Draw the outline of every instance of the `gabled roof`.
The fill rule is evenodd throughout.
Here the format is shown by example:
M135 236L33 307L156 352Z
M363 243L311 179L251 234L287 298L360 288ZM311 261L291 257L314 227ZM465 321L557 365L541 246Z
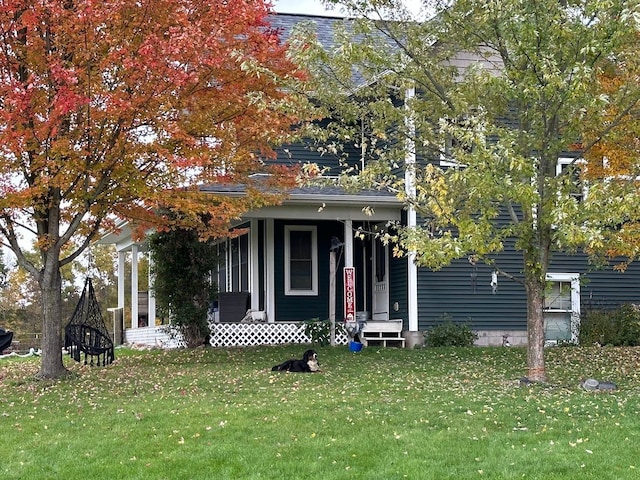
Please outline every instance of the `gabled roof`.
M304 22L310 22L316 24L316 32L318 40L323 47L329 49L335 45L334 37L335 27L340 24L348 25L351 21L350 19L341 17L322 16L297 14L277 13L269 16L269 24L280 31L282 41L286 41L290 36L295 26Z

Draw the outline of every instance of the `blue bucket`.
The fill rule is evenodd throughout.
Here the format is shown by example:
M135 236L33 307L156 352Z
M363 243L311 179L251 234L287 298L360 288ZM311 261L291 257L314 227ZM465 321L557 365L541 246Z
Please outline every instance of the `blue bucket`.
M359 342L354 341L350 341L349 344L349 350L352 352L358 352L362 350L363 346L363 344Z

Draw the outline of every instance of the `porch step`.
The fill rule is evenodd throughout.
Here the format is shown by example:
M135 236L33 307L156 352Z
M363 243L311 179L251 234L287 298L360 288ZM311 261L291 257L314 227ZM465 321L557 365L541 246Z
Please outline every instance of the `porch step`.
M366 341L366 345L371 346L377 346L379 345L384 347L391 346L405 348L405 337L361 337Z
M403 324L402 319L396 319L392 320L381 320L367 321L362 330L361 335L361 339L366 345L373 346L380 345L384 347L390 346L405 347L405 338L401 336Z

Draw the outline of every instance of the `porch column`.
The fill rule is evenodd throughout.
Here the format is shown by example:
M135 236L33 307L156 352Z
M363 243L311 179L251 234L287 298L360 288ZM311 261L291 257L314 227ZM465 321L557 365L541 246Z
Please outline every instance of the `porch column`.
M265 231L264 254L265 260L264 264L265 268L265 309L267 316L267 322L272 323L276 322L275 314L276 310L275 299L275 274L274 270L275 266L274 253L274 219L265 219Z
M118 299L117 307L124 309L125 305L125 257L126 253L121 250L118 253L118 267L117 265L118 273L118 281L117 285Z
M148 286L149 284L148 293L148 326L155 326L156 314L156 301L154 287L154 282L155 276L153 273L153 268L152 257L149 250L148 252L148 261L149 265L148 272Z
M344 221L344 255L345 267L354 267L353 251L353 236L352 220L349 219Z
M256 311L260 311L260 299L259 254L259 221L256 219L251 219L250 224L250 250L249 263L250 280L249 284L250 294L251 310Z
M415 198L416 193L415 178L415 165L416 161L415 148L415 143L412 139L415 134L415 126L410 103L415 96L415 88L408 88L405 93L406 123L408 131L412 133L407 141L406 147L405 168L405 191L408 198ZM409 332L418 332L418 317L417 280L416 251L411 251L408 255L407 261L408 279L407 277L408 323ZM414 228L417 223L415 210L410 204L407 213L407 227Z
M408 273L407 284L408 306L408 323L409 331L418 331L419 327L418 325L417 276L417 267L415 262L416 256L415 250L408 253L408 263L407 267ZM413 208L409 208L408 213L408 227L416 227L416 213Z
M138 328L138 245L133 244L131 248L131 253L132 257L131 264L131 328Z

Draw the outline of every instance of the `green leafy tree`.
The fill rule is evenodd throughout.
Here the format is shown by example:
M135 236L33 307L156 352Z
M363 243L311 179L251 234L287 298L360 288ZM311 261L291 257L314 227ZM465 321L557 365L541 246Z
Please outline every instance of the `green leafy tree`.
M157 306L160 314L170 319L172 325L178 328L189 347L202 345L208 333L207 312L217 290L211 279L211 273L217 265L218 257L215 243L200 240L194 230L178 229L152 235L149 240L149 247L152 261L153 287L157 300Z
M337 35L333 49L322 49L309 26L300 29L294 45L314 73L312 93L325 116L335 119L317 137L338 152L355 140L366 166L350 162L348 182L374 183L397 193L417 214L417 222L386 238L395 242L395 254L414 253L418 264L438 270L455 259L469 256L492 265L499 273L523 284L527 299L528 375L531 380L545 381L543 311L547 272L554 253L586 246L595 249L603 239L602 230L622 218L638 218L638 195L633 181L592 180L587 197L579 183L581 159L602 138L613 134L633 112L637 116L640 86L635 75L604 91L597 77L611 62L636 53L634 40L640 19L637 1L473 0L425 4L436 15L429 21L417 22L395 0L337 1L355 15ZM504 271L496 259L508 241L522 254L521 275ZM591 127L590 142L580 142L587 118ZM558 171L558 159L568 157L564 170ZM399 167L408 173L398 177Z

